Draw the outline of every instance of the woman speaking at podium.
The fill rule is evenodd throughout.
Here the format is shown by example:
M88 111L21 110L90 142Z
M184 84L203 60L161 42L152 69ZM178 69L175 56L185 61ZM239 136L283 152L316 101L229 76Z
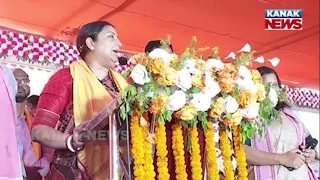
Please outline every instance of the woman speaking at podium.
M85 143L79 138L80 134L87 131L84 127L84 121L91 119L115 98L119 92L117 86L125 81L118 73L113 70L115 64L118 60L117 54L122 44L118 38L118 35L113 25L105 21L97 21L83 25L78 34L76 42L77 48L80 53L80 59L72 64L68 67L60 70L51 77L40 96L39 102L33 123L32 134L33 140L49 147L55 149L51 165L50 171L47 177L51 180L99 180L109 178L109 149L108 144L104 141L89 141ZM99 125L100 129L106 126L108 122L104 122Z

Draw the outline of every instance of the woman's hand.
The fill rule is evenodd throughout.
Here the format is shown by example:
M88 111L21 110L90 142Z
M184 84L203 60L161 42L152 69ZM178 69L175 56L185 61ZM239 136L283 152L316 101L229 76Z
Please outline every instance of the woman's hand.
M299 149L295 149L290 151L289 151L284 154L279 155L278 158L277 158L280 164L285 166L288 167L292 167L296 169L299 169L305 162L305 157Z
M316 151L312 149L303 149L302 153L305 158L305 162L307 163L311 163L314 159L315 160L316 155Z
M87 129L83 127L88 123L84 123L82 124L81 124L74 128L72 136L72 142L76 149L77 150L82 149L84 145L85 141L85 138L84 140L83 136L87 131Z

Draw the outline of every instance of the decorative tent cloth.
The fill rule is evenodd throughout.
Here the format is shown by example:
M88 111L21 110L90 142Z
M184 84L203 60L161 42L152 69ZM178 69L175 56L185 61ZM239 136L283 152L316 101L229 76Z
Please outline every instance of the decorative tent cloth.
M296 106L301 107L316 109L318 109L320 108L319 101L319 91L312 90L308 89L298 88L292 88L285 86L284 87L285 91L288 97Z
M25 33L16 32L0 27L0 58L13 55L17 57L18 60L26 61L33 64L33 63L48 64L52 63L62 67L67 66L78 59L79 54L76 47L68 42L53 40L46 39L42 37ZM128 67L118 65L116 70L123 71ZM128 58L129 58L130 54L124 52L120 54Z
M33 35L14 31L3 28L0 27L0 57L15 56L19 60L26 61L32 64L34 63L47 64L47 65L53 63L60 67L68 66L68 65L77 60L79 54L76 47L68 42L53 40L46 39L40 36ZM319 108L319 92L297 88L293 88L285 86L285 90L288 95L289 99L295 104L300 107L315 108ZM128 66L121 66L118 64L116 68L120 73L126 70ZM128 58L132 55L129 53L123 52L122 55Z

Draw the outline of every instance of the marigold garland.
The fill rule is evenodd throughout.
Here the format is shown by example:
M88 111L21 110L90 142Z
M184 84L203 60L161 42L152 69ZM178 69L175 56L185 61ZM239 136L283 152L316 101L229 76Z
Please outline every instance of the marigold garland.
M186 167L184 153L184 145L183 134L181 125L177 124L173 124L172 127L172 145L173 153L175 161L175 166L176 180L186 180L188 176L186 172Z
M169 180L170 178L170 176L168 172L168 161L167 154L168 154L166 142L166 131L165 124L163 123L159 124L158 124L155 129L156 138L156 147L157 165L157 173L158 171L157 179L160 180Z
M231 148L230 141L228 137L228 129L224 129L226 130L220 130L220 148L222 156L223 161L224 171L225 180L234 180L234 174L232 162L231 157L232 157L232 153Z
M215 147L214 138L214 134L213 123L211 122L207 122L207 128L204 134L205 136L205 147L207 164L207 168L208 180L219 180L219 172L218 168L216 151Z
M138 111L135 111L132 113L130 125L131 141L131 153L133 160L133 175L135 180L145 180L145 172L144 165L145 161L144 156L144 145L142 139L144 139L143 135L144 131L143 127L141 126L140 125L140 115Z
M154 180L155 178L155 174L153 162L152 149L152 143L147 140L147 138L149 134L149 129L150 123L147 124L149 125L144 126L144 136L143 140L144 144L144 156L145 162L144 166L145 172L145 179L148 180Z
M234 147L235 155L237 163L237 170L238 170L237 174L238 176L238 180L248 180L247 165L246 160L246 156L244 151L244 147L242 143L241 142L241 131L240 126L232 126L232 132Z
M203 178L202 171L201 161L200 148L198 136L198 132L196 127L192 127L194 128L189 128L190 137L191 147L190 152L191 156L190 157L191 175L191 179L194 180L200 180Z

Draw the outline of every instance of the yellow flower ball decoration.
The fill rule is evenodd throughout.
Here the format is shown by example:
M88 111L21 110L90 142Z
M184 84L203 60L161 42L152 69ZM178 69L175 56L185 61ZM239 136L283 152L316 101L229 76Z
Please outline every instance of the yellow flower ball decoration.
M157 162L157 173L158 171L157 179L160 180L169 180L170 178L170 176L168 172L168 161L167 154L168 154L166 142L166 131L165 124L163 123L159 124L158 124L155 129L156 139L156 150Z
M190 138L191 145L190 152L191 156L190 156L191 174L191 179L194 180L200 180L203 178L202 171L201 161L200 148L198 136L198 132L196 127L192 127L194 128L189 128Z
M175 163L175 166L176 180L187 180L188 176L188 175L186 172L186 167L184 153L184 144L183 135L182 126L178 124L174 124L173 126L172 124L172 146Z
M211 122L207 122L206 126L207 128L204 134L205 136L205 147L207 166L207 170L208 180L219 180L219 172L218 168L216 150L214 140L214 134L213 123Z
M149 135L149 131L150 123L147 124L147 125L143 127L143 132L144 130L143 136L144 154L145 164L144 162L145 175L145 179L148 180L154 180L155 178L155 174L153 162L152 149L152 144L151 142L147 140Z
M241 131L240 126L232 126L232 132L234 147L235 155L237 163L237 170L238 170L237 174L238 176L238 180L248 180L247 165L246 160L246 156L244 151L244 147L242 143L241 142Z
M138 111L134 111L132 114L130 122L131 143L131 153L133 160L133 166L134 164L133 171L133 175L135 180L145 180L145 172L144 165L145 161L144 156L145 156L144 151L144 145L142 139L144 139L144 130L142 126L140 126L140 115Z
M186 121L190 121L196 116L197 112L197 110L195 106L191 104L188 104L186 105L177 112L175 113L175 117L180 120Z
M232 155L232 152L229 138L228 137L228 132L230 132L226 129L224 130L220 130L220 148L222 156L223 161L224 171L225 180L234 180L234 174L233 167L231 159Z

